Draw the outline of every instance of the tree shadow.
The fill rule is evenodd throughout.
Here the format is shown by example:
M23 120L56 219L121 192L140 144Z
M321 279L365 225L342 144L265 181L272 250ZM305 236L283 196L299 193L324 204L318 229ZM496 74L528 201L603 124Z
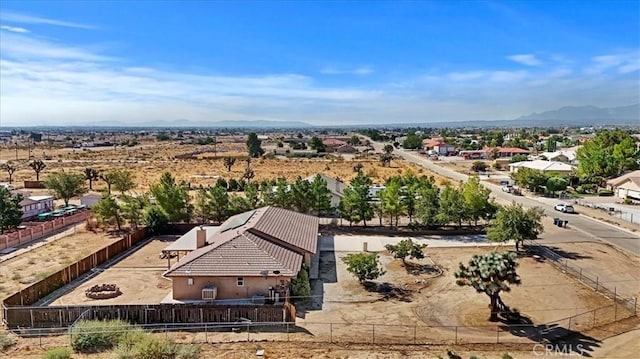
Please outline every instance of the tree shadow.
M429 265L419 264L411 262L405 262L404 265L407 274L417 276L421 275L436 276L441 275L442 271L439 266L435 265Z
M515 336L527 338L541 344L534 345L534 354L547 355L577 355L586 357L590 357L595 348L600 347L600 341L584 334L564 327L556 323L542 324L536 324L528 317L515 309L512 309L502 303L502 307L499 314L499 321L504 324L499 328Z
M592 259L593 257L588 255L584 255L580 253L571 251L567 251L563 249L558 247L544 244L544 246L528 246L524 252L520 252L520 255L527 256L531 257L539 261L541 258L545 258L549 256L553 256L556 260L565 259L577 260L582 259Z
M396 286L388 282L379 283L368 281L362 283L365 289L370 292L380 293L380 299L378 300L386 301L395 299L396 300L409 303L412 302L413 292L412 290L407 289Z

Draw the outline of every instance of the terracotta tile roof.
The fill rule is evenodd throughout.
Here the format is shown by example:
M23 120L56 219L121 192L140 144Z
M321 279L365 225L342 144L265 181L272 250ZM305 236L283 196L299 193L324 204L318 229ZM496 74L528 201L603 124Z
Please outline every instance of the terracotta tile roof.
M321 142L326 146L338 146L347 145L347 142L342 140L332 138L328 138L326 139L325 139Z
M302 255L271 242L249 233L236 235L223 242L204 247L190 253L181 260L173 265L164 275L168 277L179 276L276 276L273 271L279 271L278 275L293 276L297 274L302 264Z
M166 272L164 276L241 276L266 275L265 271L279 270L281 275L297 274L301 266L304 252L316 253L317 247L319 218L279 208L269 206L240 214L230 218L222 224L217 232L207 238L208 245L190 252ZM277 241L289 244L292 248L288 248Z
M278 239L311 253L315 253L317 248L318 236L318 229L319 221L317 217L299 213L281 208L269 206L261 208L255 211L257 216L252 217L248 224L248 230L260 236L260 232L267 235Z

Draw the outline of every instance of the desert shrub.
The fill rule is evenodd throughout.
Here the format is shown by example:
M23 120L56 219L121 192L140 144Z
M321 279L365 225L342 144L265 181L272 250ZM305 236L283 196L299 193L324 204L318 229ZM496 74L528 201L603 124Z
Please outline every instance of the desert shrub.
M138 359L152 359L171 358L175 357L176 349L175 343L151 335L147 335L133 345L132 350L133 358Z
M82 353L90 353L97 352L109 349L117 345L120 339L124 333L131 329L131 325L123 321L117 320L109 321L81 321L74 325L71 330L71 344L74 351Z
M188 344L186 345L182 345L178 346L176 353L176 359L196 359L200 357L201 348L200 345L192 344Z
M290 285L292 297L298 297L294 300L301 302L306 300L311 294L311 290L307 267L304 263L296 278L292 280Z
M15 344L16 343L16 339L11 334L4 332L6 333L0 333L0 350L3 350Z
M614 195L613 191L606 189L601 189L599 190L598 191L598 196L612 196Z
M486 163L482 161L474 161L471 167L471 170L475 172L484 172L488 169L489 165Z
M493 165L493 168L496 170L501 170L503 167L501 163L497 162L496 161Z
M59 348L55 348L48 351L43 354L43 359L70 359L72 354L72 350L69 348L65 347L61 347Z

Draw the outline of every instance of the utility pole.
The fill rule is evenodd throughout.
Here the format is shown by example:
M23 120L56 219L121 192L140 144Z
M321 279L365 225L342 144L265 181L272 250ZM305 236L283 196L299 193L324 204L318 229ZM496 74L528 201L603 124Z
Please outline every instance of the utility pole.
M18 143L16 140L15 145L15 158L17 162L18 159Z

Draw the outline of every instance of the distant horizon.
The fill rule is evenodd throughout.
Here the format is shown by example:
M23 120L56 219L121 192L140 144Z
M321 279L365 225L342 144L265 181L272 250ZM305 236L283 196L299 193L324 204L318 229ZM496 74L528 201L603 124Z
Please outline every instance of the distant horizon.
M147 123L189 120L193 122L252 121L305 122L317 127L407 125L414 124L510 121L525 116L569 106L611 108L637 104L640 91L640 2L619 0L536 2L521 0L505 2L473 1L462 3L443 1L415 2L274 2L252 1L179 2L173 1L119 2L49 1L45 2L5 0L0 4L0 127L51 126L96 126L116 122L132 127Z

